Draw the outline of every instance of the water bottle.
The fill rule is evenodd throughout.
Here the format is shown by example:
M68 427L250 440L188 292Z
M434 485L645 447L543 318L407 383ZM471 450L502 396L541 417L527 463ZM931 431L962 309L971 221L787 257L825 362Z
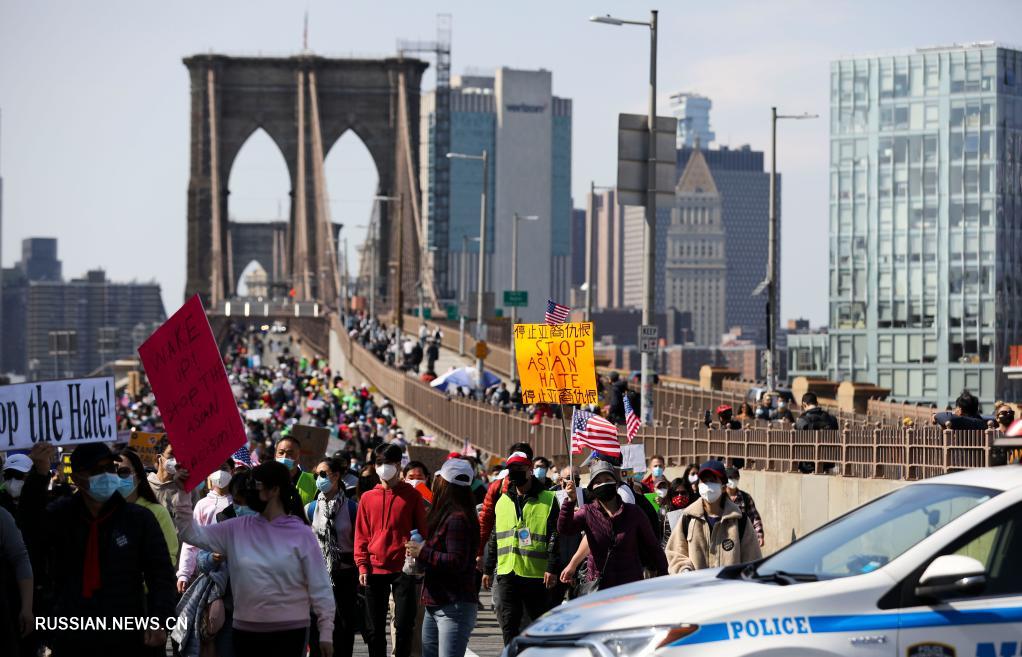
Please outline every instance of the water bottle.
M407 553L402 571L405 575L418 575L418 570L416 562L416 558ZM412 529L410 536L410 540L418 543L422 543L423 539L417 529Z

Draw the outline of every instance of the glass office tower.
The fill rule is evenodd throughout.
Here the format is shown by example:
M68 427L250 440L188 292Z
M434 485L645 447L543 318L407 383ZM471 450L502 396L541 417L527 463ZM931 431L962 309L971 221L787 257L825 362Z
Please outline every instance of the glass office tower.
M990 42L960 46L918 49L912 54L844 59L831 64L830 257L830 376L835 379L873 382L891 389L891 398L945 404L968 388L986 404L1003 397L1018 399L1021 391L999 371L1010 346L1022 340L1022 53Z

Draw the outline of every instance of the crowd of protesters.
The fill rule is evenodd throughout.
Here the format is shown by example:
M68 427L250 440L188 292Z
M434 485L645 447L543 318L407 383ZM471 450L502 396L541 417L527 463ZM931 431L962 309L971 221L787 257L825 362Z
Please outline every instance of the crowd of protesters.
M716 496L728 483L721 463L686 469L686 476L668 481L662 456L651 458L646 477L621 472L620 461L595 455L584 469L589 481L583 490L580 469L535 453L522 441L488 471L474 457L451 452L436 473L409 457L409 447L423 436L406 439L391 406L364 384L351 386L321 362L307 360L291 339L237 326L230 335L224 362L246 426L246 443L190 493L184 488L191 475L175 458L172 444L163 439L151 459L122 444L88 443L71 451L66 477L51 443L7 458L0 498L0 551L11 575L5 577L3 655L37 655L45 645L52 655L105 654L163 655L171 644L178 655L350 655L360 639L373 657L463 655L480 609L480 589L490 588L505 643L515 637L525 624L566 599L644 578L721 563L720 544L733 534L747 537L726 563L757 558L755 504L741 491ZM120 400L119 421L123 429L158 431L163 427L152 393L144 387ZM143 615L155 621L134 631L93 626L77 630L34 623L36 617L109 619ZM332 439L310 468L302 468L297 424L325 428ZM694 521L681 533L671 512L680 510Z
M480 608L480 590L489 588L505 644L529 622L566 599L652 577L759 560L765 542L764 525L751 494L741 489L741 461L688 464L675 479L667 477L668 459L654 454L641 473L621 469L621 458L594 453L579 467L534 452L525 435L488 469L470 453L449 453L436 473L410 457L409 447L430 442L421 432L406 437L392 405L366 384L351 385L320 360L307 358L294 338L240 325L230 329L223 360L245 427L245 444L190 492L184 486L192 474L179 465L166 438L148 456L122 444L89 443L72 450L65 469L49 442L5 459L0 494L0 557L3 561L0 602L0 655L28 655L165 654L169 642L176 654L189 656L352 655L356 639L364 642L371 657L464 656ZM391 366L431 377L438 359L439 329L406 338L372 319L346 317L351 335ZM155 399L144 383L119 397L118 425L124 431L160 432L163 426ZM623 423L627 399L636 408L629 385L613 373L601 386L605 416ZM805 393L794 429L834 429L838 424L812 393ZM70 629L36 619L125 619L142 615L154 621L129 631L93 625ZM933 420L951 429L979 427L978 401L964 392L953 414ZM760 417L760 407L715 408L715 427L736 430ZM324 429L330 440L309 462L297 426ZM520 393L497 384L485 399L503 408L523 408ZM1011 406L998 404L993 421L1006 428L1015 420ZM786 422L791 410L778 404L770 408L770 420ZM534 406L534 418L555 411Z

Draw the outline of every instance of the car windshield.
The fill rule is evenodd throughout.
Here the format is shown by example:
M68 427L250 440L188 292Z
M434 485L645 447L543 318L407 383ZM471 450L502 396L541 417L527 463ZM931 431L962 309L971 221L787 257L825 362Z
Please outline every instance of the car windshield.
M804 579L835 579L869 572L882 567L951 521L994 496L998 491L976 487L940 484L918 484L904 487L859 508L813 532L760 563L753 574L757 578L767 579L802 575Z

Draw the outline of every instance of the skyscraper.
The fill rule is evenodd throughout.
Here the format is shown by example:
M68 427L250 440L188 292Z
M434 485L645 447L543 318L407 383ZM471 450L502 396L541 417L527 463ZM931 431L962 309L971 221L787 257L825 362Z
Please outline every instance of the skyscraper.
M450 151L477 155L487 149L490 164L488 233L486 239L487 292L492 293L497 307L502 305L502 291L511 289L512 224L514 215L539 217L537 221L519 221L518 289L529 291L529 306L519 310L519 315L529 321L541 320L547 296L567 300L571 284L571 131L572 101L552 95L552 74L546 70L531 71L499 68L493 76L456 76L452 81L450 95ZM479 162L454 160L450 164L448 239L439 241L434 234L437 229L426 216L429 245L438 247L433 259L446 259L446 277L436 276L438 295L452 301L461 293L474 299L478 261L478 238L482 172ZM435 131L433 125L434 93L427 93L422 102L422 122L426 149L432 149ZM422 180L429 207L429 195L435 193L427 163ZM446 252L439 251L439 244L448 244Z
M691 313L694 342L699 345L712 346L719 344L725 329L726 273L725 236L721 215L721 198L702 152L697 150L689 159L675 190L675 206L671 213L670 225L665 235L659 235L658 239L666 240L666 266L665 305L671 309Z
M892 398L945 404L966 388L988 403L999 397L1019 397L1019 383L1006 380L997 365L1007 359L1008 347L1022 339L1022 53L991 42L919 49L909 54L843 59L831 64L830 301L830 377L872 382L891 389Z
M670 95L670 106L672 113L677 119L677 148L700 146L705 149L715 140L715 133L710 130L709 112L712 107L712 101L708 98L699 94L686 92L681 92Z
M737 148L725 147L701 151L720 197L726 266L725 330L740 327L742 337L762 346L766 345L766 295L753 296L753 292L766 276L767 257L769 189L769 174L764 171L763 152L753 150L747 144ZM680 148L677 154L677 170L680 178L695 148ZM779 173L777 179L778 216L783 219L781 199L782 179Z

